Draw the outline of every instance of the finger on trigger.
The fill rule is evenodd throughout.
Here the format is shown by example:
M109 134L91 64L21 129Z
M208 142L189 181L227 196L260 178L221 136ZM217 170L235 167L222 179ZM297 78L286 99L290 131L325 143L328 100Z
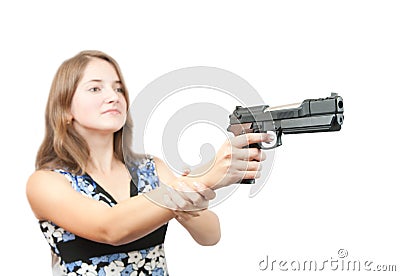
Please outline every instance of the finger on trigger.
M267 134L265 133L246 133L248 134L238 136L233 139L235 139L233 144L238 147L241 148L246 147L251 144L259 143L267 141Z

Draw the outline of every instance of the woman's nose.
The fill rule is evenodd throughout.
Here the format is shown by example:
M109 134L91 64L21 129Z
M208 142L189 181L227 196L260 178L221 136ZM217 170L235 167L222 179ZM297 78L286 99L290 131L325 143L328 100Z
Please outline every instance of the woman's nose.
M112 87L109 87L105 89L106 91L106 93L104 93L105 101L105 102L109 103L113 102L117 102L119 99L118 91L117 93Z

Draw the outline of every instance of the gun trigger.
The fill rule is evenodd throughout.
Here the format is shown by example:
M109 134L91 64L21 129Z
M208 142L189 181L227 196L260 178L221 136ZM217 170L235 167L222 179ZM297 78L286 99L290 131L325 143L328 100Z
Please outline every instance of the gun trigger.
M264 143L266 142L259 143L261 147L260 148L264 150L269 150L274 149L282 145L282 131L280 130L278 130L274 132L272 131L267 131L267 133L271 135L273 132L275 137L273 141L269 143Z

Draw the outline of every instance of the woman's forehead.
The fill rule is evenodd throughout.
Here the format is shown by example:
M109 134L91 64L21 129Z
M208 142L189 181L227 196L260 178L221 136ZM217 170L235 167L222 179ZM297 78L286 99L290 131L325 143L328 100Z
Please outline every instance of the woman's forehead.
M119 79L117 72L114 66L110 63L108 61L97 58L92 58L87 65L83 73L82 80L80 81L84 82L91 81L91 80L118 81Z

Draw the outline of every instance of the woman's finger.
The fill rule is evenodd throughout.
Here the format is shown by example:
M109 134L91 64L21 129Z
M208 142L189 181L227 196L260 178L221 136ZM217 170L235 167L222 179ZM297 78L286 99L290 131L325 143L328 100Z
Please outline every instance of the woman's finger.
M264 142L270 142L272 141L270 135L269 135L265 133L248 133L246 134L240 135L232 138L231 140L232 146L239 148L247 147L250 144L252 144Z
M190 186L184 182L180 182L180 191L179 191L182 197L188 200L193 206L199 210L202 209L207 208L208 204L208 201L203 197L201 193L198 192L195 188Z
M170 194L164 194L163 197L164 202L164 206L168 208L169 209L173 210L177 210L178 208L178 207L172 200L169 195Z
M217 196L216 195L215 191L209 188L205 185L199 182L193 182L193 184L196 188L196 191L203 196L204 199L208 201L213 199Z
M243 148L241 149L233 149L232 156L236 159L250 161L254 160L261 161L265 160L265 153L261 150L257 148Z
M174 212L176 215L176 219L180 221L181 220L186 220L191 219L191 218L200 216L200 213L197 211L176 211Z
M170 189L167 189L168 193L168 195L173 203L175 204L177 210L188 210L188 205L189 205L186 198L183 198L181 193L179 191L172 188L168 188Z

